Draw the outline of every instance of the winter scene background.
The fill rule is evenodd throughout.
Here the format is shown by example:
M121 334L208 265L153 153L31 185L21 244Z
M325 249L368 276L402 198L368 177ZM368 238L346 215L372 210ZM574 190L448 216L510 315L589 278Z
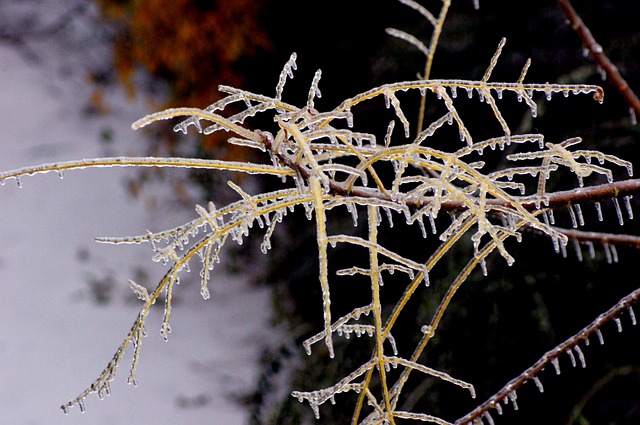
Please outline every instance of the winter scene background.
M226 274L224 266L217 267L212 284L212 300L203 301L196 286L179 288L172 323L174 333L166 344L160 336L161 311L151 312L138 373L138 389L125 384L131 352L126 355L106 402L92 395L86 402L87 414L74 407L66 417L58 407L87 387L104 368L132 324L139 309L138 300L128 287L128 278L150 286L164 273L162 266L151 262L150 247L101 245L92 240L98 236L124 236L173 227L193 216L193 211L164 198L161 190L146 197L161 197L162 208L152 206L142 198L134 198L126 188L126 178L135 179L134 170L120 168L69 172L62 176L40 175L1 187L0 250L0 423L13 425L58 424L107 424L152 423L156 424L197 423L241 424L247 422L247 410L239 400L253 390L259 355L267 336L270 313L268 290L249 284L247 276ZM93 88L86 80L87 69L109 59L108 47L101 41L98 18L93 6L84 7L67 22L63 19L83 2L45 1L0 2L3 31L0 44L0 169L6 170L48 162L106 156L143 154L145 147L144 135L132 132L130 123L151 111L142 99L133 100L115 85L103 99L111 112L99 115L86 110ZM65 21L65 27L49 34L45 30Z

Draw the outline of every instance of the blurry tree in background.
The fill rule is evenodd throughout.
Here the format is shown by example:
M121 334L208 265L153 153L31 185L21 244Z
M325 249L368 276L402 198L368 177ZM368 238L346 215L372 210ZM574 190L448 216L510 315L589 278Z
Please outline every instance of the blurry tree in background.
M221 97L216 87L221 84L245 85L245 72L242 64L259 51L270 48L269 38L258 19L261 12L261 2L254 0L211 1L178 0L170 2L155 0L97 0L105 19L115 25L114 48L115 67L121 80L131 93L137 91L132 77L137 67L141 67L148 73L169 83L169 97L167 107L187 104L202 108Z
M169 2L158 0L97 0L105 20L114 27L113 52L115 71L130 94L142 91L144 96L145 88L136 87L135 72L140 69L154 77L156 83L161 80L167 88L163 98L165 103L157 107L171 107L179 105L205 106L221 98L217 88L219 84L245 85L247 62L258 53L271 47L267 34L258 18L262 11L262 2L255 0L211 1L178 0ZM217 157L231 157L240 155L240 151L221 143L219 135L202 138L197 148L210 155L214 149ZM175 142L171 132L166 133L166 142ZM153 84L147 86L145 90L153 90Z

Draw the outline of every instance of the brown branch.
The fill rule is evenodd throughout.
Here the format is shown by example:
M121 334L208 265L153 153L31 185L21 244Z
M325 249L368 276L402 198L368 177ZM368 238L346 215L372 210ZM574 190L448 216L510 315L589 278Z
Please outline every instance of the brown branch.
M625 245L640 249L640 237L626 234L617 234L596 232L584 231L572 229L566 229L554 227L552 228L565 235L570 239L577 240L581 242L596 242L600 244L618 245Z
M559 356L577 347L580 342L585 341L594 333L598 332L603 325L615 319L626 309L631 309L631 306L640 299L640 287L624 297L611 308L597 317L594 321L579 332L543 355L537 362L513 379L499 391L472 411L459 419L454 423L457 425L462 425L474 423L473 421L489 414L490 410L497 409L496 406L504 400L509 400L513 402L516 390L529 380L533 379L552 362L557 361ZM634 316L631 316L632 323L635 324Z
M640 179L629 179L610 183L555 192L547 194L545 202L538 202L534 199L526 200L521 202L522 207L529 211L534 211L544 208L553 209L567 207L577 204L600 202L620 197L640 194ZM583 242L596 242L602 244L625 245L640 249L640 236L585 231L572 229L553 228L570 238ZM329 179L330 194L341 196L355 196L379 199L390 202L395 202L390 195L374 188L366 187L350 187L344 182L339 182ZM292 157L284 153L275 153L276 157L286 165L297 172L303 179L307 180L311 173L309 169L301 165ZM457 212L466 210L467 206L460 201L444 201L441 205L442 211ZM418 200L411 199L404 201L405 205L412 209L420 209L434 200L430 197L425 197ZM496 206L509 207L509 202L504 199L486 199L486 207ZM272 150L272 141L266 137L262 140L268 150ZM530 226L525 226L529 230L537 230Z
M611 62L604 52L600 44L598 44L588 28L572 6L569 0L557 0L570 24L571 28L575 30L597 64L606 74L609 80L621 94L625 98L631 109L635 112L636 116L640 116L640 101L638 98L618 71L616 66Z
M610 183L586 187L577 188L570 190L554 192L546 195L546 202L541 202L543 208L547 208L554 209L582 203L594 203L624 196L635 195L640 194L640 179L629 179ZM446 201L442 203L441 209L448 211L462 211L467 209L461 201ZM509 202L504 199L487 199L486 204L488 207L493 206L509 207ZM525 201L521 201L521 205L529 211L534 211L539 209L536 205L536 199L530 199ZM419 207L428 204L431 198L426 197L419 202L415 201L406 202L409 207ZM359 196L364 196L364 193L358 193Z

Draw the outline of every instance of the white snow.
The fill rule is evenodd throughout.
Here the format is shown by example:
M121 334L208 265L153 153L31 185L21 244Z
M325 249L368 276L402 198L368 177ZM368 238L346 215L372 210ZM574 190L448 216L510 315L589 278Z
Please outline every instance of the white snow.
M175 302L171 317L172 332L167 343L160 337L161 306L150 314L137 374L138 388L125 385L131 358L130 347L111 387L112 395L101 402L94 394L88 397L84 414L75 406L66 417L58 407L83 391L106 366L136 317L140 302L127 284L130 277L150 289L166 268L151 262L152 250L147 246L117 246L94 243L94 236L123 236L174 227L196 215L195 211L184 211L159 203L154 211L127 193L122 180L136 170L120 168L103 169L68 171L61 180L55 173L25 177L20 188L10 180L0 190L0 424L22 425L131 424L238 424L246 422L246 409L231 397L252 389L260 347L268 339L270 310L268 290L251 286L240 276L229 276L219 265L210 284L213 299L205 301L200 297L197 270L182 276L182 284L174 289ZM14 48L0 45L0 171L46 162L141 153L142 135L130 130L130 123L149 112L141 103L133 104L120 91L111 92L108 100L113 112L105 117L88 117L82 111L90 90L78 76L63 76L22 57ZM111 302L101 305L90 299L89 281L110 278L115 282ZM113 131L113 142L107 145L99 140L104 130ZM149 278L139 279L141 269Z

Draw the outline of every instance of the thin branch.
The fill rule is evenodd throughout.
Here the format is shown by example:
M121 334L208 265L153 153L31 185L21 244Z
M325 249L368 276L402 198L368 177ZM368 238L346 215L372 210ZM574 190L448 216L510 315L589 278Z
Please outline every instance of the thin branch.
M571 28L575 30L581 39L585 47L590 53L596 63L606 74L609 80L616 88L620 92L636 115L640 116L640 100L629 86L625 80L620 74L617 68L609 59L603 51L602 47L595 39L589 29L584 23L571 4L569 0L557 0L570 24Z
M456 425L471 424L475 420L480 418L487 412L495 408L498 403L505 399L527 381L533 379L547 366L561 355L577 346L579 343L588 339L590 335L597 332L605 324L617 318L624 310L628 309L640 299L640 287L624 297L611 308L597 317L594 321L576 334L546 353L534 364L512 380L499 391L482 404L472 411L455 422Z
M595 232L582 231L573 229L565 229L554 227L554 229L570 238L582 242L596 242L600 244L621 245L626 245L640 250L640 237L626 234L618 234Z

